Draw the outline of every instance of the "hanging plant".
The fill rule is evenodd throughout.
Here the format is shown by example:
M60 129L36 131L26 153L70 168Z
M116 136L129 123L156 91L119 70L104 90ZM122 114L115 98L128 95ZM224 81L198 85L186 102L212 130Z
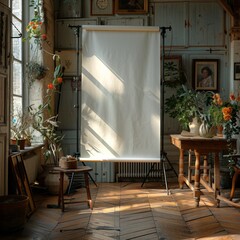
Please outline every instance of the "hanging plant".
M26 72L27 74L29 87L31 87L34 81L36 80L40 80L44 78L46 76L47 72L49 69L43 65L35 61L30 61L30 62L26 64Z

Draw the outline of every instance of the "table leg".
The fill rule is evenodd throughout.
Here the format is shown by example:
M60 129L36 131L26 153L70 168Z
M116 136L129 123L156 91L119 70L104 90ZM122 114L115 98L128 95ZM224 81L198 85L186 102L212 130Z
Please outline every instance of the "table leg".
M204 155L203 162L203 178L206 182L208 179L208 162L207 155Z
M64 194L63 190L64 180L64 172L60 172L60 193L62 208L62 213L64 210Z
M184 149L180 149L179 164L179 173L178 178L179 186L182 190L184 182L184 177L183 179L184 175Z
M88 202L88 206L91 208L89 209L93 209L91 196L90 192L89 181L88 172L84 172L85 184L87 194Z
M220 169L219 154L217 151L214 155L214 186L213 191L214 189L215 198L217 202L217 207L221 206L220 205L220 201L217 197L219 194L220 196Z
M201 192L200 194L200 153L195 150L194 152L196 157L195 164L195 174L194 191L194 196L196 203L196 207L200 206L199 205L200 197Z

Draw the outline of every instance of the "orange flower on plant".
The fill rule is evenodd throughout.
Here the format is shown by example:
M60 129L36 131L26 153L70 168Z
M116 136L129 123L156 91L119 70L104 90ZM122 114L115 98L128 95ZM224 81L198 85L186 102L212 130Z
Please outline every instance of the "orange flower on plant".
M62 77L58 77L57 80L57 81L60 85L63 81L63 78Z
M47 39L47 35L46 34L42 34L41 36L42 40L46 40Z
M236 99L234 94L232 92L230 95L230 100L233 101Z
M223 104L223 102L221 98L219 93L217 93L213 95L213 103L219 106L222 106Z
M233 111L232 107L224 107L222 110L224 120L227 121L229 121L232 117L232 109Z
M54 89L54 85L51 83L48 84L48 89Z

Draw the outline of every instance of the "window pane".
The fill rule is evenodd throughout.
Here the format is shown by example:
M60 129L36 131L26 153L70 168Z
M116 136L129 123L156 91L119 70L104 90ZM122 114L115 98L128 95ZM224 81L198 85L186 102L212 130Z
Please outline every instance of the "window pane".
M12 0L12 13L18 17L20 19L22 19L22 0Z
M12 45L13 53L13 57L19 60L22 60L22 38L12 38ZM19 35L18 29L20 32L22 27L21 21L20 23L16 18L14 18L13 16L12 21L14 25L12 27L12 36L14 37L18 37Z
M15 115L20 111L22 110L22 99L23 98L14 96L13 99L13 107L14 105L13 110L13 115Z
M16 95L20 95L21 97L22 93L22 64L17 62L18 61L13 61L13 94Z

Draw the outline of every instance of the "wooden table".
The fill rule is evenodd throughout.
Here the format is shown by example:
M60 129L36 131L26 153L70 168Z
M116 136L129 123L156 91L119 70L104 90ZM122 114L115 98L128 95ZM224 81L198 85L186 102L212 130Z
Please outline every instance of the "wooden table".
M219 206L221 200L228 200L220 196L220 172L219 153L224 150L228 149L228 144L226 140L222 137L205 138L201 137L187 137L180 135L170 135L171 139L171 143L176 146L180 150L179 163L179 171L178 180L181 189L183 187L184 183L188 185L193 192L197 207L199 206L200 196L202 194L200 190L200 183L209 191L213 192L217 201L217 206ZM189 177L185 177L184 172L184 152L190 150L194 151L195 159L195 168L194 185L191 184ZM200 169L200 156L206 156L210 153L214 153L214 183L211 187L209 184L208 179L206 176L207 163L207 159L205 157L203 167L204 174L205 175L201 176ZM236 146L236 139L233 139L234 146Z

